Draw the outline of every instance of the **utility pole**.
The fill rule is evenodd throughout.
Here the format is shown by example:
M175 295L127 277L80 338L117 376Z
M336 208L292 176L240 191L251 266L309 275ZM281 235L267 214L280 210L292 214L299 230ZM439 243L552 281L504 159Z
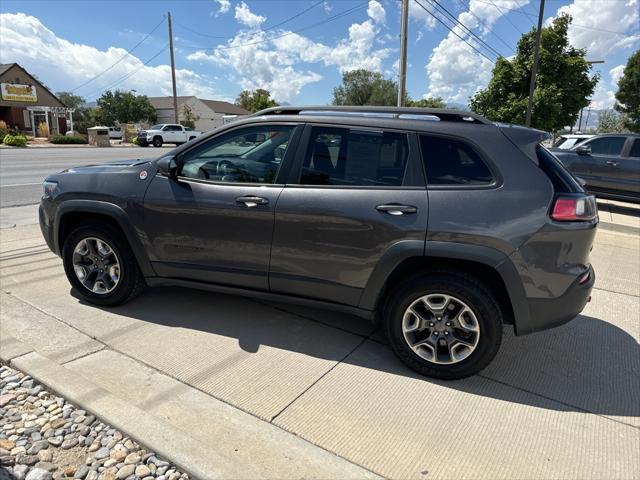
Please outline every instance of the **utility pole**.
M172 79L173 101L174 119L174 123L178 124L179 122L177 100L177 93L176 84L175 69L173 39L172 31L171 14L172 13L168 12L168 25L169 37L170 55L171 69Z
M530 81L528 102L525 126L530 127L531 125L531 121L534 90L539 58L539 54L541 38L541 31L543 20L545 0L540 0L540 5L537 28L536 35L536 39L533 62Z
M401 15L400 55L399 64L399 76L398 93L397 106L400 107L404 106L406 90L406 80L407 58L407 40L408 22L409 0L402 0Z

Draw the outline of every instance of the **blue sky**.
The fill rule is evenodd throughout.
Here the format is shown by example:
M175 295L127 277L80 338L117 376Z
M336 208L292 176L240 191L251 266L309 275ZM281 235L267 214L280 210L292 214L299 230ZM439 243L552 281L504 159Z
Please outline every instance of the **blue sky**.
M293 0L109 1L21 1L3 0L0 4L0 62L18 62L43 80L53 90L71 90L93 101L106 88L132 89L151 96L170 94L169 60L166 12L172 10L179 94L233 100L242 89L267 88L283 103L320 104L330 102L333 87L340 83L341 72L356 68L374 69L391 78L397 75L399 21L399 0ZM521 34L533 28L540 0L417 0L449 26L454 24L436 4L443 7L478 37L472 37L458 24L453 30L476 47L476 51L459 39L414 0L410 2L408 93L414 98L430 95L443 97L449 103L465 105L470 94L486 85L496 53L511 55ZM594 108L611 108L616 85L628 56L640 46L639 0L547 0L545 11L546 22L563 10L573 15L575 25L569 33L574 46L587 48L589 59L606 61L595 68L603 76L593 99ZM126 52L144 39L130 54Z

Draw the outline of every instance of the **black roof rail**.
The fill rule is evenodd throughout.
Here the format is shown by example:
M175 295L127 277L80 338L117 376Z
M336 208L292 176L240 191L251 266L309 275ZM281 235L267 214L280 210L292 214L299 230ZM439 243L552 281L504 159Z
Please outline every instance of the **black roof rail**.
M493 124L488 119L474 113L458 110L429 108L407 107L361 106L279 106L262 110L255 113L251 116L284 115L325 115L329 116L334 115L360 115L373 117L377 116L390 118L409 119L415 120L417 119L462 122L485 124Z

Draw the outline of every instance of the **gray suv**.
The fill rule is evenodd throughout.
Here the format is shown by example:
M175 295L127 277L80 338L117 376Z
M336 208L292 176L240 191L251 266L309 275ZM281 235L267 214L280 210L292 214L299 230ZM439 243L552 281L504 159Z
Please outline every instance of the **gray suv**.
M600 196L629 201L640 202L640 134L606 134L593 137L568 150L553 151L560 161L577 177L584 181L587 189Z
M519 336L563 324L576 316L588 302L595 277L588 259L598 224L595 201L541 144L546 133L513 125L496 124L474 114L448 110L403 109L364 107L275 107L223 127L190 142L153 161L134 161L73 168L47 178L40 208L41 230L50 248L62 257L69 283L88 301L105 307L131 300L147 286L176 285L338 310L370 319L382 325L397 356L411 368L430 377L456 379L477 373L497 354L505 324Z

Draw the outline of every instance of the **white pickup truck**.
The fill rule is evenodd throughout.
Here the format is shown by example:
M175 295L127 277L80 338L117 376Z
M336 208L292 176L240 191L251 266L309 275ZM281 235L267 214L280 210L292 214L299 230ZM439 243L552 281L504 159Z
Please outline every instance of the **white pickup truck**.
M203 134L203 132L194 130L190 128L177 124L159 124L153 126L146 130L140 131L137 138L139 146L145 147L151 144L155 147L160 147L165 143L179 145L191 140Z

